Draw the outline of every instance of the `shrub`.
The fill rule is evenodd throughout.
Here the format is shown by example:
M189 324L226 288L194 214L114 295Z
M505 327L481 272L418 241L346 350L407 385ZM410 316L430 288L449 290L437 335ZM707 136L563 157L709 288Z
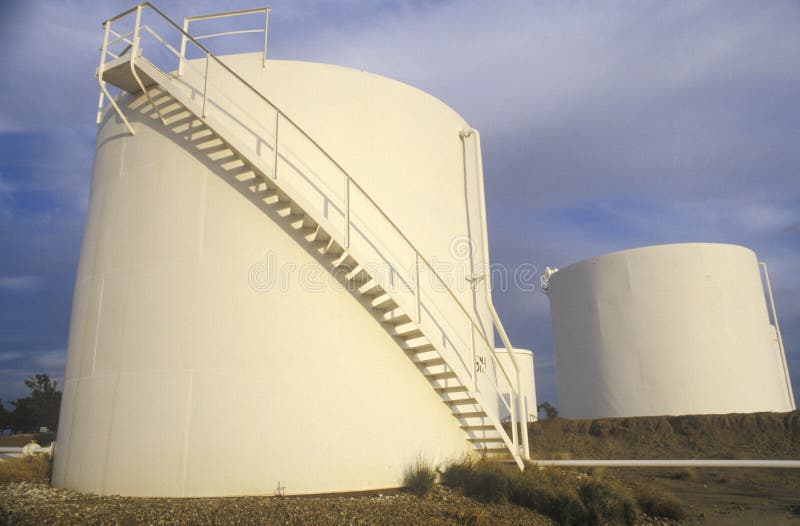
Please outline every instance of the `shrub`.
M436 472L430 464L430 463L423 459L418 459L413 467L410 468L404 473L403 484L410 492L418 497L422 497L428 494L431 490L436 480Z
M593 525L614 524L633 525L638 515L636 502L627 489L618 484L599 478L584 480L580 486L578 492L587 512L587 524Z
M513 479L510 500L515 503L538 511L550 517L559 524L566 525L581 525L586 523L588 519L588 513L576 490L576 477L570 472L528 466L524 473L518 473Z
M490 503L501 503L507 501L511 490L511 477L508 470L502 466L496 463L488 461L481 461L474 465L474 466L464 488L466 495L480 501Z
M464 489L468 480L473 476L473 463L469 457L466 457L460 461L448 464L441 473L441 481L443 485L455 489Z
M675 520L682 520L685 516L685 512L681 504L675 496L667 491L646 485L639 485L636 489L635 494L638 505L642 512L653 517L662 517Z
M51 460L45 455L35 455L31 456L18 458L12 458L0 461L0 484L16 482L49 482L51 466Z
M630 490L614 480L600 475L581 475L572 471L553 468L542 468L531 465L522 473L515 468L488 461L473 462L465 458L462 462L450 463L442 472L442 483L450 487L462 489L465 495L480 501L494 503L507 501L530 508L550 517L557 523L565 526L612 524L633 524L638 517L639 511L636 499ZM657 516L674 518L661 512ZM651 499L646 502L662 502L655 499Z

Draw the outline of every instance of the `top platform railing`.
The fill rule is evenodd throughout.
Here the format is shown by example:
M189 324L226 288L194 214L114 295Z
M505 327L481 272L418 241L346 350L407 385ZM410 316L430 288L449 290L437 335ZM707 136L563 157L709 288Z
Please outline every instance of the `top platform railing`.
M267 34L269 8L265 8L187 18L181 27L150 3L145 2L105 21L103 25L105 32L98 75L101 87L98 118L100 122L105 94L132 134L134 130L105 86L103 75L109 64L129 57L133 73L149 100L149 91L137 74L135 62L142 54L142 35L150 37L179 62L175 68L159 66L158 54L149 51L146 59L161 70L173 80L187 74L187 66L202 63L202 72L198 72L203 88L191 87L192 93L202 97L202 117L207 118L209 111L219 111L229 125L239 127L239 135L253 137L255 142L254 152L262 152L264 148L271 150L271 173L264 174L277 182L281 137L287 127L315 150L329 166L341 175L342 189L331 198L331 191L324 194L326 210L330 202L336 201L335 210L343 217L339 232L344 250L351 250L351 235L361 235L364 240L363 246L374 246L372 232L382 230L401 242L405 247L405 257L394 256L394 262L389 262L388 250L376 250L390 268L391 281L408 289L413 300L396 300L422 328L425 312L430 333L434 328L442 333L435 339L456 347L469 346L470 352L455 351L462 360L468 355L471 361L462 365L469 375L469 382L464 382L474 393L479 393L477 345L493 360L496 378L508 388L504 391L490 374L483 375L498 399L507 409L511 417L512 443L517 452L521 446L523 458L529 458L528 430L523 427L521 441L518 433L519 415L527 415L524 398L521 394L521 372L512 347L491 300L491 291L487 280L487 300L492 318L492 327L498 331L514 367L514 378L506 371L485 331L476 321L437 270L397 225L362 187L326 150L289 116L204 46L199 40L231 35L264 32L262 66L266 66ZM264 13L264 28L214 33L194 37L188 32L191 22L259 13ZM225 85L234 84L243 90L237 96L247 97L247 101L237 101L241 107L246 106L249 117L230 118L225 105L234 104L219 90L211 91L209 81L212 73L225 76ZM154 29L155 22L143 23L142 16L145 9L157 14L157 23L164 24L181 39L178 47L173 46ZM461 316L469 334L465 336L451 321L443 324L442 319L454 312ZM130 21L132 16L134 24L130 30L114 30L111 25ZM358 217L354 217L351 207L355 195L363 206ZM264 128L263 118L255 116L275 113L271 129ZM194 47L200 54L200 59L187 59L188 47ZM328 181L315 181L314 189L330 188ZM428 277L429 286L423 291L423 275ZM462 134L465 148L470 133ZM411 267L410 275L404 275L402 269ZM115 52L110 49L117 44L123 49ZM289 153L284 150L280 157L288 159ZM475 133L476 148L481 148ZM503 393L510 393L508 402ZM246 118L251 119L250 124L242 121ZM264 140L272 138L272 145ZM393 296L403 294L395 290Z

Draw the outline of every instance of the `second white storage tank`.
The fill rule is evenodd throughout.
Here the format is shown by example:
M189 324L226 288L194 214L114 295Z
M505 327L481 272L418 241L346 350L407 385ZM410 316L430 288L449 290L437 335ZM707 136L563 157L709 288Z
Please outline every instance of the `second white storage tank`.
M594 257L561 269L550 277L549 290L561 415L570 418L590 418L677 414L698 414L793 410L795 406L784 357L769 319L756 253L744 247L723 244L691 243L638 248Z

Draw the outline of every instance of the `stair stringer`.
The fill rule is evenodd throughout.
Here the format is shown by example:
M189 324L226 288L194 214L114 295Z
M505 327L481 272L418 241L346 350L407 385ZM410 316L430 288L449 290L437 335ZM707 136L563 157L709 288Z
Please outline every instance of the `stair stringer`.
M313 202L287 178L272 179L268 174L273 173L273 167L235 134L227 130L225 124L212 114L203 115L202 105L192 99L177 83L174 77L167 75L143 57L138 56L132 60L132 66L144 73L218 136L236 156L266 182L277 187L292 200L285 205L290 209L293 203L306 215L311 216L331 239L329 243L342 247L341 239L335 239L337 228L330 219L319 213L312 215L310 211L319 206ZM474 382L462 355L446 344L448 338L446 334L437 335L431 324L407 315L417 326L422 338L428 340L433 349L444 361L448 370L455 375L454 380L457 386L465 388L466 396L474 400L482 416L472 417L487 420L498 436L485 439L471 435L470 427L484 428L489 426L477 426L461 425L470 441L495 440L499 437L520 469L524 469L524 464L519 453L498 418L485 410L488 406L483 394L470 387ZM377 273L371 273L368 265L361 269L372 279L378 282L380 286L391 298L395 311L406 313L415 310L409 305L408 294L403 295L393 286L386 286L386 277ZM361 261L369 261L368 257L360 257L358 243L351 242L349 249L342 251L334 264L334 269L340 266L337 262L351 257L357 267ZM425 304L434 324L438 325L429 309L433 304ZM455 418L461 419L450 406ZM430 375L423 373L430 380Z

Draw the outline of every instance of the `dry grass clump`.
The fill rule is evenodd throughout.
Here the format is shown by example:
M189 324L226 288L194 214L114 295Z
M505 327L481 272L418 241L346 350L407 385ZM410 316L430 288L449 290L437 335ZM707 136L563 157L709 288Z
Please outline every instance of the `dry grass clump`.
M487 461L476 462L466 460L448 465L442 472L442 483L450 487L461 490L466 496L485 502L503 503L507 501L530 508L548 516L561 525L598 525L613 524L630 525L635 523L641 511L649 515L675 519L683 516L683 511L675 498L666 492L645 488L633 492L616 480L602 473L587 475L568 470L530 466L522 473L513 467Z
M588 519L588 511L577 490L575 472L551 469L541 469L529 466L524 473L517 472L513 474L514 483L510 500L515 503L528 507L548 516L559 524L566 525L574 525L585 524Z
M436 480L436 471L426 459L419 458L414 465L406 470L403 477L403 486L410 492L420 498L425 496L431 491Z
M450 518L454 519L460 526L488 526L492 524L492 518L490 514L483 510L457 510L448 514Z
M0 484L16 482L49 482L51 466L51 460L45 455L34 455L32 456L0 460Z
M465 495L485 503L504 503L508 501L511 491L511 472L507 467L495 462L483 461L476 462L467 457L460 461L449 464L441 473L441 482L446 486L463 491Z
M594 525L609 524L617 524L632 525L638 517L639 513L636 501L630 491L615 481L599 478L591 478L581 482L578 489L581 500L587 511L586 524Z

